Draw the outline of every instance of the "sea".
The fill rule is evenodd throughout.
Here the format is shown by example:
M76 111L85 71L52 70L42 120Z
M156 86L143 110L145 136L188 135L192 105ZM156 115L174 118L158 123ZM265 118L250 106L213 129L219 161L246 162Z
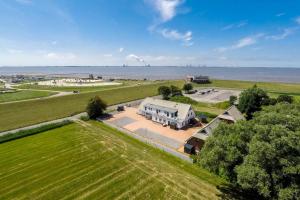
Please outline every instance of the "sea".
M189 75L203 75L208 76L213 79L234 80L262 81L271 82L300 83L300 68L291 68L251 67L194 67L190 66L186 67L178 66L153 66L149 67L141 66L68 66L55 66L31 67L25 66L27 67L0 67L0 75L37 75L75 77L88 77L89 73L95 76L101 76L105 78L139 79L161 80L174 79L183 79Z

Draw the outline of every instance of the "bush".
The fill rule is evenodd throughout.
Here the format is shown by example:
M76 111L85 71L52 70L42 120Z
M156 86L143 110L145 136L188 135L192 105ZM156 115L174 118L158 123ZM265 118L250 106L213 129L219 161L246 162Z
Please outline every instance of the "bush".
M293 103L294 99L293 100L293 96L282 94L278 96L277 101L279 103L283 102L288 103Z
M269 97L265 91L259 88L255 85L253 87L243 91L240 95L238 108L241 112L246 114L246 118L249 119L250 119L253 117L253 113L257 111L260 111L262 106L264 105L268 105L269 103Z
M169 97L171 93L171 89L169 87L165 86L161 86L158 88L158 92L161 96L162 94L163 99L169 99Z
M187 93L188 93L193 89L193 85L190 83L186 83L185 85L184 83L183 90Z
M90 119L95 119L103 114L107 107L107 104L98 96L93 97L95 98L90 99L89 104L88 102L87 108L86 110Z
M80 120L84 121L88 121L89 119L89 117L85 115L83 116L82 117L81 115Z
M171 92L171 96L182 96L182 92L181 91L177 86L171 85L170 88Z
M68 124L71 124L72 122L68 120L66 120L61 122L49 124L43 125L39 127L31 129L25 130L21 130L14 133L8 134L1 136L0 137L0 144L6 142L32 135L36 134L50 130L64 126Z
M234 105L237 100L237 96L230 96L229 101L230 105Z

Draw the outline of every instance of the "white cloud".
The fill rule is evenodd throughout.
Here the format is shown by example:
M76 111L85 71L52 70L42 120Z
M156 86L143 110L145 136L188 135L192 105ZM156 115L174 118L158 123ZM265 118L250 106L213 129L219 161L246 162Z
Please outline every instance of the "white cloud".
M266 39L279 40L280 40L284 39L293 34L294 34L294 33L296 30L296 28L287 28L285 29L284 29L282 33L278 35L275 35L267 36Z
M300 25L300 16L295 19L296 23Z
M18 54L23 53L23 51L18 49L8 49L8 51L7 49L8 53L13 54Z
M114 56L111 54L104 54L103 57L109 58Z
M162 29L164 30L160 31L161 35L165 38L172 40L175 40L182 41L184 46L189 46L193 45L192 38L192 33L191 31L187 31L184 33L179 32L176 30Z
M124 48L122 47L121 48L120 46L119 51L121 54L124 50Z
M242 48L256 44L260 38L261 38L266 34L261 33L259 34L255 34L257 35L245 37L237 41L234 45L227 47L219 47L214 50L221 53L224 52L228 50L233 50Z
M235 28L240 28L246 26L248 23L248 21L242 21L238 23L230 24L222 28L221 30L226 31L224 30L229 30Z
M252 45L256 43L257 43L257 42L256 38L252 37L246 37L241 39L232 47L235 49L241 48Z
M63 60L71 60L76 58L76 55L72 53L59 53L51 52L44 55L44 57L48 59Z
M126 59L126 60L131 61L136 61L140 62L145 63L144 59L141 57L134 54L131 54L127 56Z
M170 20L176 16L177 14L177 8L180 4L184 2L183 0L153 0L152 3L153 4L155 9L159 12L160 17L162 21L162 22L166 22Z
M283 12L281 13L276 14L276 17L280 17L285 15L287 14Z

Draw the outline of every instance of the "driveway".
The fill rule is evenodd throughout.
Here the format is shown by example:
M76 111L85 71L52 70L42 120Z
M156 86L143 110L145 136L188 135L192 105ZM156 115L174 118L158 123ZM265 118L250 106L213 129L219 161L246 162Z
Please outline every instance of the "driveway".
M147 119L142 116L137 114L138 109L133 107L128 107L122 112L114 114L111 118L107 119L106 122L110 123L119 127L127 130L151 140L177 150L181 148L185 143L185 141L193 135L200 127L191 128L184 130L174 130L169 127L164 127L160 124Z

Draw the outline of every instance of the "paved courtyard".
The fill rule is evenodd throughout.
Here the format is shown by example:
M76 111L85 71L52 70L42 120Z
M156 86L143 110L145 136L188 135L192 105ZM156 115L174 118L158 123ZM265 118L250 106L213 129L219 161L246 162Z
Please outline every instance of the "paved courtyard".
M183 95L187 96L196 101L210 103L217 103L227 101L229 100L230 96L240 96L238 95L242 92L238 90L221 89L217 88L197 88L197 92L193 94L185 94Z
M147 119L142 116L137 114L137 108L131 107L126 107L125 111L115 114L114 114L112 118L105 120L108 122L125 129L130 131L141 136L171 148L182 151L182 148L186 140L192 136L199 128L199 127L190 128L186 130L174 130L169 127L164 127L160 124Z

